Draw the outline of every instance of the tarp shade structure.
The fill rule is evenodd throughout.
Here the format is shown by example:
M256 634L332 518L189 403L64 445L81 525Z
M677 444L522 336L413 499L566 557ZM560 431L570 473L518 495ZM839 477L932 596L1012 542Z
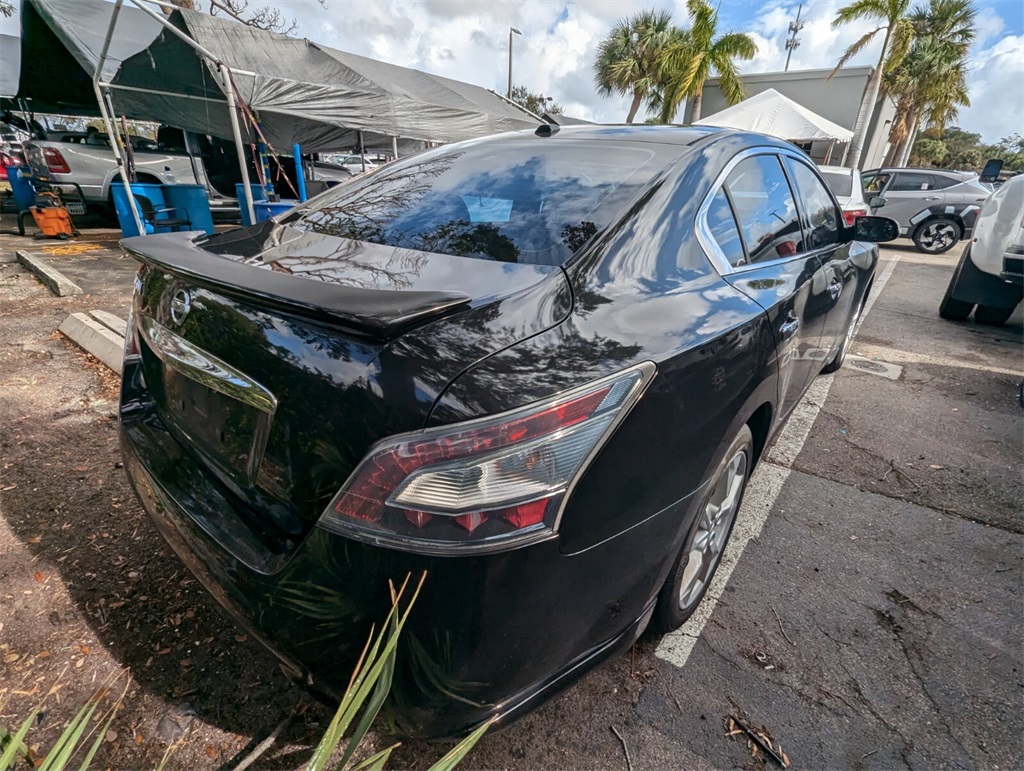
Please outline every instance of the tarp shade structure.
M369 59L194 11L174 11L169 21L235 71L234 82L240 97L256 111L266 137L279 151L299 142L305 151L353 149L362 130L365 147L389 147L393 136L405 141L453 142L504 131L536 127L542 121L484 88ZM119 16L103 80L111 82L116 112L134 119L155 121L228 139L231 135L226 99L215 65L203 59L194 49L126 0ZM30 99L36 112L57 111L78 114L97 114L91 84L114 5L103 0L27 0L23 1L21 73L18 96Z
M99 0L26 0L22 3L20 54L13 71L8 73L8 54L2 54L4 81L9 76L17 80L17 96L31 100L34 112L98 115L92 83L115 5ZM102 74L104 78L112 77L123 60L147 47L159 34L161 27L157 21L127 3L121 10ZM0 96L15 96L3 92Z
M773 88L760 93L719 112L695 122L698 125L714 126L759 132L789 141L809 142L818 140L848 142L852 139L853 132L828 120L788 98Z
M235 72L234 83L239 96L257 113L265 137L278 149L300 143L305 151L349 149L357 146L359 130L364 133L364 145L381 145L393 138L446 143L505 131L536 127L541 121L487 89L354 55L186 9L170 16L170 21ZM148 48L125 61L113 81L117 110L137 117L169 123L185 129L227 137L230 132L222 87L213 66L170 31L164 30Z
M19 37L0 34L0 98L16 96L18 87L18 79L21 43Z

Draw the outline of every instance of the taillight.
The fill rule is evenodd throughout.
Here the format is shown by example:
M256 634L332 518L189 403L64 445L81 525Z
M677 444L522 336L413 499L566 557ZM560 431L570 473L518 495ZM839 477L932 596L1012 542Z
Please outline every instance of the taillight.
M43 148L44 156L49 172L54 173L66 174L72 171L60 151L54 148L46 147Z
M869 212L866 208L860 208L856 209L844 210L843 215L847 226L852 227L857 219L861 217L868 216Z
M322 527L352 538L411 551L454 554L513 548L554 536L563 504L588 463L639 397L655 372L655 364L647 362L531 406L492 417L391 437L375 444L329 505L319 522Z

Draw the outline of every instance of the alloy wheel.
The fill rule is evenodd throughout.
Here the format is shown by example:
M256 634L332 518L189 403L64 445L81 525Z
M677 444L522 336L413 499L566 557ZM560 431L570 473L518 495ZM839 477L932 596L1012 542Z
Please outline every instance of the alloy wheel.
M746 449L742 449L734 455L716 481L711 495L700 514L695 534L688 554L679 594L679 608L686 609L701 596L717 565L729 536L740 502L746 478L748 458Z
M942 252L948 250L957 242L959 234L952 223L941 221L927 224L923 229L919 238L920 245L925 250L931 252Z

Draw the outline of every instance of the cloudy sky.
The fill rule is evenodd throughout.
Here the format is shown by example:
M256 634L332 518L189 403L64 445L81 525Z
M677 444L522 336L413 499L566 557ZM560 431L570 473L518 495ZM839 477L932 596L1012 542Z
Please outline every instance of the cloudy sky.
M509 26L523 31L514 40L513 80L556 100L568 114L597 121L624 121L628 99L598 97L593 84L592 67L597 46L616 20L649 7L670 9L678 23L685 27L685 3L681 0L568 0L327 0L327 11L314 0L249 0L255 6L273 2L299 24L296 34L337 48L469 82L503 92L507 85ZM978 38L972 52L969 84L972 107L962 110L958 125L992 142L1015 133L1024 133L1024 0L975 0L978 7ZM750 32L759 46L756 58L740 65L745 73L783 70L788 22L796 16L798 0L721 0L721 29ZM833 31L829 24L845 0L810 0L803 5L802 19L806 22L789 69L833 67L843 49L875 25L863 22ZM882 35L852 63L869 64L878 60ZM13 33L9 19L0 28Z

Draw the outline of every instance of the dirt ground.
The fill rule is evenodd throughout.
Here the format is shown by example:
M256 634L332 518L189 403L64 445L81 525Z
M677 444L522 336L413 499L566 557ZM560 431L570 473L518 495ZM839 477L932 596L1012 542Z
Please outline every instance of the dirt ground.
M272 657L243 635L198 585L145 520L121 469L116 428L118 377L65 340L55 329L68 313L105 307L123 315L134 266L124 263L124 283L95 294L56 299L18 265L0 264L0 490L0 662L0 724L10 725L28 714L50 689L59 686L30 736L32 746L49 747L62 725L97 688L117 676L114 691L128 690L99 762L113 768L156 767L173 740L188 732L167 765L172 768L216 768L244 755L292 710L301 712L260 764L260 768L294 768L316 740L330 714L281 676Z
M764 535L740 565L685 670L655 658L653 641L643 640L626 656L608 662L561 695L508 729L484 738L464 767L476 769L595 768L638 769L765 768L741 743L724 737L722 718L734 697L756 704L784 731L795 766L842 767L1010 767L1002 759L1024 757L1020 740L1020 413L1016 400L1021 348L1020 312L1003 331L937 323L934 310L949 267L906 256L859 337L856 353L905 367L898 384L848 368L840 373ZM99 231L68 244L0 236L0 260L14 248L36 251L84 288L85 295L56 298L19 265L0 261L0 726L19 722L51 692L28 743L44 751L79 707L102 685L125 697L95 767L155 769L168 752L167 769L231 769L289 716L291 720L255 768L301 768L330 718L330 712L281 675L274 658L244 633L188 573L153 528L127 485L116 442L117 378L55 331L67 313L100 309L125 316L136 266L113 249L114 232ZM908 614L919 606L907 598L939 593L956 624L926 616L936 627L901 653L913 669L897 684L888 625L873 632L871 613ZM447 749L442 743L410 742L395 754L393 768L426 768ZM917 750L944 753L953 725L994 745L933 763ZM802 529L821 529L821 502L835 499L844 509L841 536L808 539ZM796 572L836 568L835 583L792 584L777 567L783 551ZM778 655L771 674L746 654L753 639ZM839 642L811 645L810 622L830 624ZM919 681L932 706L918 711L905 694ZM889 507L902 528L875 532L873 524ZM870 583L878 575L902 591L875 598ZM854 684L832 682L844 666L854 667ZM977 569L976 561L989 571L966 582L956 578ZM919 556L910 560L901 540L910 537ZM986 693L1007 703L987 712ZM900 616L907 635L917 628Z

